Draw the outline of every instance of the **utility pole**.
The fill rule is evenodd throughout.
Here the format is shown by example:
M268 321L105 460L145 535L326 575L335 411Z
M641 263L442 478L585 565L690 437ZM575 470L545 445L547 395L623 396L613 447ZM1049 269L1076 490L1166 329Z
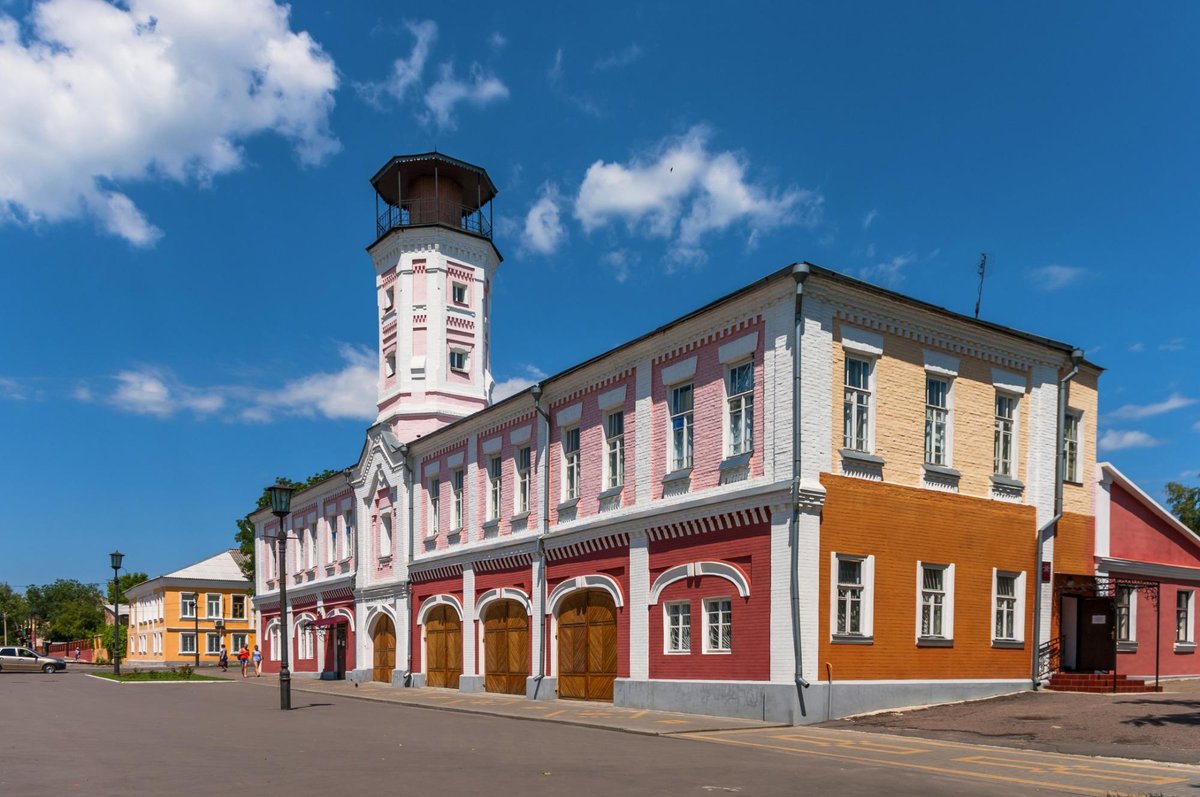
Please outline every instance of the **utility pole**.
M982 252L980 263L978 267L979 284L978 289L977 300L975 308L975 319L979 318L981 300L987 261L987 254Z

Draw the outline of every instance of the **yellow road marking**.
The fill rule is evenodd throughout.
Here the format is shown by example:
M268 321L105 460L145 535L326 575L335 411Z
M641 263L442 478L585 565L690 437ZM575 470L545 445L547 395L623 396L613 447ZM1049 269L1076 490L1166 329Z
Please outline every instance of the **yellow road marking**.
M1075 775L1095 779L1108 779L1138 784L1163 785L1185 782L1186 778L1155 776L1118 770L1114 768L1107 769L1085 763L1071 764L1054 764L1037 761L1023 761L1018 757L1007 759L994 756L971 756L954 759L962 762L994 767L1003 767L1017 769L1032 773L1070 776Z
M847 749L862 749L868 751L905 755L931 752L928 748L920 748L876 741L868 739L861 740L849 739L823 738L800 734L775 734L771 738L795 742L813 744L819 747L835 747Z

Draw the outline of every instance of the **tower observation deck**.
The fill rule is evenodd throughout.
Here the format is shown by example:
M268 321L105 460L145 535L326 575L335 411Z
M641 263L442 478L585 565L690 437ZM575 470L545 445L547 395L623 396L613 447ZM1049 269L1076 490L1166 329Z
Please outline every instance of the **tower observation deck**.
M398 228L439 226L481 237L490 241L492 237L492 202L498 191L484 168L436 152L422 154L394 156L370 179L376 195L376 242Z

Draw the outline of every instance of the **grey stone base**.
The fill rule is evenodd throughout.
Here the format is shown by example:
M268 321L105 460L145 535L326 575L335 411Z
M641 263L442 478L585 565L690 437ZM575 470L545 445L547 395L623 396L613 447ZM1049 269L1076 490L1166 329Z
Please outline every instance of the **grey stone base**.
M367 669L356 669L347 673L346 680L356 683L363 683L370 682L373 677L373 670Z
M470 676L466 675L461 675L459 681L459 691L466 693L484 692L484 676L474 675Z
M884 683L815 683L806 689L798 689L794 684L745 681L715 682L617 679L614 686L614 706L724 716L800 725L872 711L990 697L1029 689L1029 681L977 682L916 681Z
M553 700L557 699L557 678L548 676L541 679L540 686L536 677L528 677L526 683L526 697L529 699L544 700Z
M413 688L424 688L426 684L426 676L422 673L413 673L410 678L410 683L407 685ZM397 678L399 678L399 685L403 685L403 679L401 674L398 670L393 677L393 683L397 684Z

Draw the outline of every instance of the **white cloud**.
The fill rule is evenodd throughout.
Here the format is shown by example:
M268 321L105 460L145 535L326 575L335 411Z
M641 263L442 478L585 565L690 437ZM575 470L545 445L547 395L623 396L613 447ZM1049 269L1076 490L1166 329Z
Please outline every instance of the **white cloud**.
M492 402L496 403L522 391L545 378L546 374L533 365L524 365L524 376L513 376L496 383L493 388L492 395Z
M639 259L637 253L622 249L609 252L602 256L601 261L613 270L614 277L618 283L624 283L628 279L632 267L638 263Z
M1099 439L1099 449L1106 451L1115 451L1133 448L1152 447L1160 445L1161 441L1144 432L1133 430L1122 431L1118 430L1106 430Z
M377 417L377 397L379 370L374 352L364 347L344 345L339 349L344 366L338 371L315 373L289 382L281 390L259 392L255 394L250 405L242 410L241 417L246 420L262 421L271 419L279 415L321 416L331 419L353 419L371 421Z
M386 93L399 102L404 100L410 89L418 86L437 35L437 25L431 19L417 22L412 21L406 22L405 26L415 39L413 48L408 57L396 59L393 63L392 73L385 81L356 84L355 88L363 98L374 105L379 106L381 96Z
M507 39L501 32L493 32L489 38L489 43L493 50L500 51L507 45Z
M1139 419L1156 416L1196 404L1198 399L1186 397L1178 393L1174 393L1163 401L1144 405L1126 404L1105 416L1112 419Z
M556 49L551 66L547 72L547 76L548 80L553 87L561 84L565 75L563 63L563 49L560 47Z
M556 186L551 183L546 183L541 188L538 199L526 214L522 240L522 249L544 255L550 255L555 253L567 238L567 230L562 222L560 213L561 196Z
M597 161L588 168L576 197L574 213L586 232L623 220L631 230L672 241L668 261L689 262L704 254L700 243L707 234L721 232L735 225L746 230L747 236L784 225L815 225L820 217L824 197L815 191L793 188L773 190L746 180L747 163L732 152L712 152L709 148L710 131L699 125L681 137L664 139L647 157L635 157L626 164Z
M916 261L917 257L912 253L905 253L877 263L873 265L864 267L856 270L856 274L864 280L882 285L886 287L895 287L903 282L905 276L904 269Z
M124 411L164 418L169 417L182 410L189 410L198 415L208 415L221 409L225 403L224 398L215 392L195 389L178 383L167 372L154 368L142 368L119 372L115 377L118 384L115 390L108 398L109 403ZM83 396L77 388L74 395Z
M1145 351L1145 347L1144 343L1140 342L1136 342L1128 346L1128 351L1135 353L1140 353Z
M150 245L162 234L124 192L132 183L155 179L205 182L243 166L242 142L258 134L272 131L290 140L303 163L318 163L341 147L328 128L338 80L333 61L307 33L291 31L288 7L268 0L133 0L117 5L101 0L45 0L35 3L22 23L0 12L0 120L0 221L38 223L90 216L105 230L139 246Z
M480 63L473 63L469 70L469 76L466 80L457 78L452 63L443 63L438 81L431 86L425 96L424 102L435 125L443 129L455 129L456 123L453 113L456 105L465 102L478 108L509 96L509 91L505 84L492 74L486 73Z
M547 79L553 94L569 103L585 114L596 117L602 116L599 106L589 97L585 95L574 93L568 90L564 62L564 50L560 47L556 49L550 68L547 71Z
M878 213L877 209L871 209L864 217L862 223L862 229L866 230L870 228Z
M1052 264L1031 269L1028 276L1033 280L1035 288L1042 291L1051 291L1060 289L1076 283L1085 273L1085 269L1077 267Z
M13 400L25 400L30 398L30 392L27 386L15 379L0 377L0 399Z
M593 71L604 71L628 66L640 59L643 53L642 49L637 43L632 43L621 51L615 52L596 61L593 66Z
M1158 346L1159 350L1171 352L1184 350L1185 346L1185 338L1179 337L1166 341Z

